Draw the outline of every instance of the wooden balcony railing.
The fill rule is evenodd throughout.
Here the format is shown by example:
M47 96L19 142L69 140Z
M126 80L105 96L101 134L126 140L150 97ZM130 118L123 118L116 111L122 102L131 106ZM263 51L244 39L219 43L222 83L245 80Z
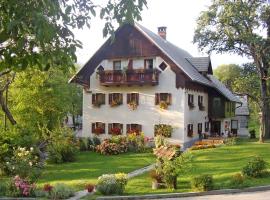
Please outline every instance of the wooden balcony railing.
M159 81L159 75L160 71L156 69L152 70L136 69L132 70L124 70L126 71L120 70L107 70L101 71L99 72L100 84L104 86L108 86L129 85L158 85Z

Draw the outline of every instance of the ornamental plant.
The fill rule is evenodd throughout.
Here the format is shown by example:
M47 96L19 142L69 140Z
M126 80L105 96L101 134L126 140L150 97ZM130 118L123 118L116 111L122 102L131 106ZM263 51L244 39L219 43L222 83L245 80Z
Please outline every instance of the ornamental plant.
M25 197L33 196L34 189L36 188L35 184L31 183L27 180L22 178L19 176L15 176L11 181L9 184L8 189L8 194L9 196L20 197L22 196Z
M164 101L160 101L159 105L160 109L168 109L168 104Z
M101 144L96 147L96 151L104 155L116 155L122 153L124 153L128 151L128 144L126 138L127 137L116 136L114 136L110 139L105 139Z
M265 171L267 167L267 163L263 158L259 156L254 156L256 157L252 157L250 161L243 167L242 171L243 175L251 177L258 177L262 176L262 175Z
M142 132L138 133L135 132L131 133L127 135L128 147L129 151L142 152L145 150L146 142L144 135L144 133Z
M104 134L105 132L104 128L100 127L96 127L93 131L93 133L97 135Z
M138 106L138 104L134 101L132 101L128 103L129 108L132 110L136 110Z
M113 127L112 129L111 127L111 134L114 135L121 135L121 131L122 132L121 128L117 127Z
M156 124L154 128L155 136L160 135L164 136L165 137L170 138L172 134L173 130L172 126L167 124Z
M94 191L95 187L95 185L93 184L87 184L85 187L86 190L90 193L92 193Z
M212 175L204 174L205 175L200 175L193 178L191 182L191 184L192 188L196 190L197 191L208 191L213 189L213 179Z
M31 182L31 183L36 181L39 177L41 175L41 171L42 165L33 147L31 147L28 149L24 147L18 147L18 148L14 150L14 154L8 162L6 162L6 166L8 167L11 174L16 175L22 179L23 180Z

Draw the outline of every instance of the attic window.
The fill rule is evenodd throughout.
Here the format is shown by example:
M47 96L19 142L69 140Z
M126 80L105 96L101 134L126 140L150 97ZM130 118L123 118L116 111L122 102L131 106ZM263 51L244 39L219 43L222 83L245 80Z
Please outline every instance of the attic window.
M99 71L104 71L104 67L101 65L96 69Z
M113 61L113 70L121 70L121 61L119 60L115 61Z
M163 61L159 66L159 67L163 72L167 67L167 66Z

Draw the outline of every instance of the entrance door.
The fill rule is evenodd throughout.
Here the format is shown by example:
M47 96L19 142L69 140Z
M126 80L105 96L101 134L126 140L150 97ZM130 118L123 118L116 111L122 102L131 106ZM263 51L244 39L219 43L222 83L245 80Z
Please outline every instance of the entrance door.
M221 134L221 122L219 121L212 121L211 124L211 135L214 136L220 136Z

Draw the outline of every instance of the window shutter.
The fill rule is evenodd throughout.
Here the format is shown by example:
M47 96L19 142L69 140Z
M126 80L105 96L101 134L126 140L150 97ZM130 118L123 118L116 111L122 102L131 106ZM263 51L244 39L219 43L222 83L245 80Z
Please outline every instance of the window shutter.
M136 104L139 105L139 93L137 93L135 94L136 100Z
M92 104L95 104L96 102L96 94L92 94Z
M127 124L126 127L127 131L126 129L127 134L131 129L131 124Z
M114 95L110 93L109 96L109 104L113 103L112 102L112 95Z
M95 127L95 123L92 123L92 133L94 133Z
M128 105L131 101L131 94L129 92L127 95L127 103Z
M157 93L155 95L155 105L158 105L159 103L160 95L161 94Z
M141 133L142 129L142 125L138 125L138 129Z
M108 134L111 134L112 124L110 122L108 125Z
M120 124L121 133L123 133L123 124Z
M120 94L118 95L120 100L120 103L123 104L123 94L118 93Z

